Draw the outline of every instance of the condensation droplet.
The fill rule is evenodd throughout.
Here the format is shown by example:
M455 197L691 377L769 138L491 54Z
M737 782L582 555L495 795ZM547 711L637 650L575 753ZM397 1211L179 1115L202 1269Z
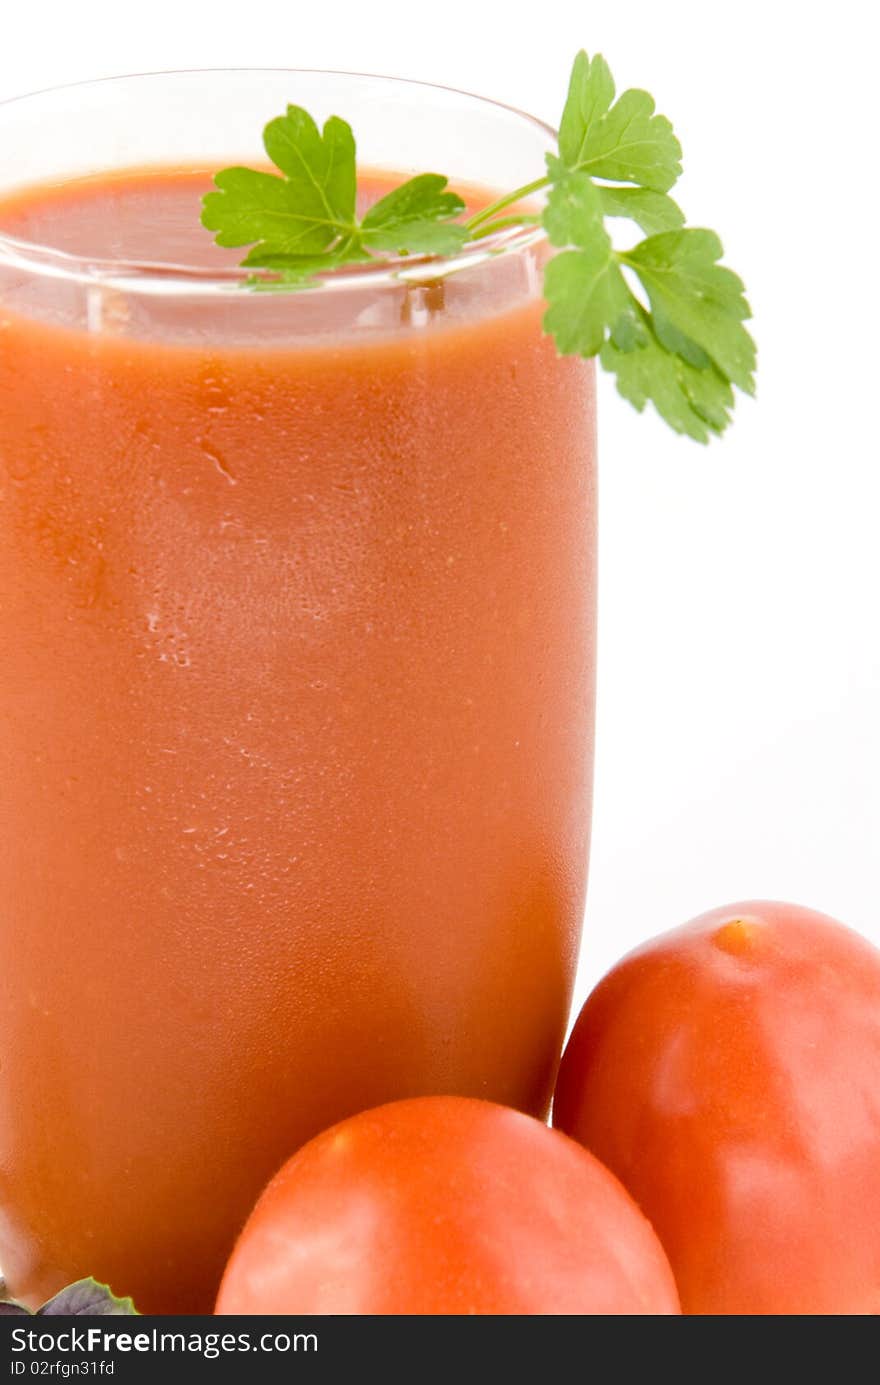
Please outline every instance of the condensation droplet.
M231 485L239 484L222 455L214 446L210 446L200 439L199 446L203 454L213 465L219 474Z

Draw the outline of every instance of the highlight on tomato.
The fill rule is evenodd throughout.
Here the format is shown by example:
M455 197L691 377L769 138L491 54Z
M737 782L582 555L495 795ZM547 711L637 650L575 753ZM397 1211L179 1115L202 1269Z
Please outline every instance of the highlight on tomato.
M617 1180L579 1145L530 1117L487 1102L457 1097L427 1097L396 1102L358 1115L319 1135L295 1154L263 1192L230 1259L219 1293L217 1314L432 1314L678 1314L678 1296L667 1259L650 1225Z
M677 1279L683 1311L692 1314L880 1314L880 950L827 916L783 903L751 902L718 909L642 946L616 965L587 1000L562 1060L554 1108L554 1125L594 1152L624 1183L651 1221L666 1249Z

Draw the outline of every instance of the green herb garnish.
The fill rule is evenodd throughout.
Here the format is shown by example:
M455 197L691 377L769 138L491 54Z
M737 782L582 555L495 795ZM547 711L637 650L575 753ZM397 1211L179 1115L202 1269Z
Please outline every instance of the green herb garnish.
M335 115L326 122L322 133L306 110L290 105L284 115L273 120L264 129L265 151L284 177L245 168L228 168L214 178L218 190L205 196L202 223L216 233L216 243L225 246L254 245L242 264L281 270L298 280L342 264L369 259L373 253L447 255L454 253L468 240L468 230L454 221L466 206L460 197L446 190L447 179L433 173L416 176L375 203L360 222L356 216L356 148L351 128Z
M683 212L668 194L681 172L681 149L671 125L644 90L629 89L616 98L614 82L604 58L580 52L575 59L559 132L558 155L547 155L547 173L461 221L465 206L440 174L426 173L412 178L381 199L359 220L356 213L356 145L350 126L334 115L320 129L306 111L294 105L264 128L264 148L281 176L236 166L215 175L216 190L204 197L202 220L221 246L252 246L242 264L264 272L248 282L258 289L307 288L320 273L382 255L452 256L468 244L512 227L541 223L557 252L546 265L544 287L548 308L543 322L561 354L594 357L615 376L619 393L641 411L649 400L672 429L704 443L730 423L735 387L754 393L755 346L744 324L751 315L740 278L721 263L722 245L713 231L686 227ZM607 223L620 217L637 225L646 237L624 250L614 246ZM535 212L527 199L548 188L543 211Z

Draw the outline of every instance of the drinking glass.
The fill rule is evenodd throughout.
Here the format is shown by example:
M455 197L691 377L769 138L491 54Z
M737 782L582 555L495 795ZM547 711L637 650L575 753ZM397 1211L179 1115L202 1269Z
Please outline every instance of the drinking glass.
M365 179L436 169L477 201L538 177L553 133L528 115L455 91L391 79L300 71L179 72L104 81L19 98L0 108L0 1259L11 1291L33 1305L76 1277L93 1274L149 1312L209 1311L227 1253L264 1181L308 1137L357 1109L420 1093L464 1093L545 1115L564 1033L584 904L592 762L596 500L593 364L559 356L542 330L541 270L550 251L539 226L502 231L441 262L415 258L336 271L305 292L256 292L208 236L195 256L146 215L143 253L120 252L115 188L190 173L261 160L260 130L290 102L351 122ZM86 250L67 237L88 174L100 180L100 206ZM62 196L50 234L28 232L28 185Z

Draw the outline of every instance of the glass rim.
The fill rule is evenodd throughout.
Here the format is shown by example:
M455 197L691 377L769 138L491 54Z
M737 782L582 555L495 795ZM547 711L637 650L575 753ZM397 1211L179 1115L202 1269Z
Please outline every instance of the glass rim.
M218 296L236 293L254 277L254 269L236 265L222 270L158 261L74 255L30 238L12 236L0 229L0 264L18 270L98 288L173 296ZM423 284L518 253L548 240L544 226L530 224L507 228L465 245L456 255L389 256L329 269L299 289L314 293L367 286L375 288ZM166 77L266 74L367 80L457 96L517 118L554 143L558 132L548 123L516 106L445 84L381 74L333 69L241 66L237 67L160 69L62 83L0 100L0 115L17 104L57 94ZM277 303L277 294L267 293L265 297Z

